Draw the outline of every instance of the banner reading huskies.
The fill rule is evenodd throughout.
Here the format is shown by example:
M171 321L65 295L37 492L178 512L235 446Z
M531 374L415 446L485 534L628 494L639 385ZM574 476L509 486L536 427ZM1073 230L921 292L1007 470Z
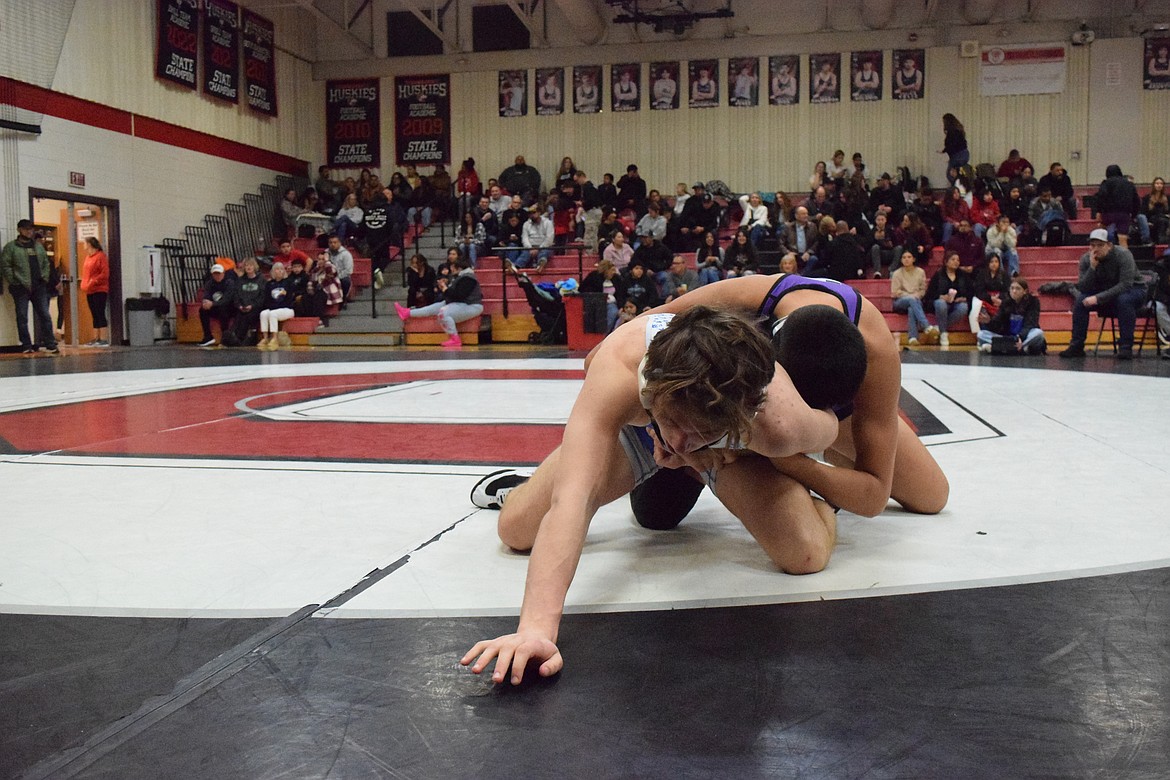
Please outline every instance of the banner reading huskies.
M205 19L203 27L204 78L203 85L204 93L238 104L239 88L239 7L230 0L205 0Z
M348 80L326 81L326 164L330 167L342 168L359 167L376 167L380 165L380 142L379 81L375 79L363 80Z
M450 117L451 113L450 88L450 75L434 75L404 76L395 78L395 102L396 156L398 165L450 165L451 151Z
M156 76L191 89L197 88L198 38L198 5L197 0L158 0L157 9L158 34L156 52Z
M242 42L244 69L244 83L247 95L247 105L254 110L272 116L277 116L275 62L274 27L271 21L246 9L242 9Z

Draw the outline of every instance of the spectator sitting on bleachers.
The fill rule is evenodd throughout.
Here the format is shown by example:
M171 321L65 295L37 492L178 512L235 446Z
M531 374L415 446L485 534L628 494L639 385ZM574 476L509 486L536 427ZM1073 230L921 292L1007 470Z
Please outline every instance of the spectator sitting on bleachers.
M885 213L892 224L897 224L906 208L905 197L900 189L893 186L891 175L887 172L883 172L875 188L870 192L867 213L871 220L879 213Z
M343 194L338 183L333 181L330 176L330 169L325 164L318 167L318 177L313 184L319 199L319 208L323 213L332 214L344 200Z
M830 161L826 166L826 171L828 178L834 182L834 185L838 190L842 189L852 170L845 163L845 154L843 150L837 149L833 154ZM811 187L810 192L814 191L816 187Z
M840 220L835 223L835 234L821 251L816 265L818 276L841 281L859 278L864 275L863 262L864 254L847 222Z
M407 305L411 308L420 308L435 303L437 276L435 269L430 265L422 254L415 253L411 256L407 270Z
M1139 223L1144 222L1143 233L1149 242L1160 244L1170 240L1170 204L1165 189L1165 180L1161 177L1154 177L1150 192L1143 198L1141 212L1138 216Z
M978 269L973 276L972 286L973 290L968 317L972 333L978 333L980 329L979 324L987 319L980 319L982 312L989 317L995 315L1011 283L1011 279L998 256L990 255L985 266Z
M654 240L653 236L645 236L637 250L633 253L629 265L644 265L659 288L658 293L662 295L662 286L665 281L666 273L673 259L673 253L663 244Z
M295 293L295 283L287 277L284 265L278 262L273 264L270 272L271 276L264 289L263 304L259 314L258 348L262 350L274 350L281 346L289 345L279 338L280 333L279 323L294 316L293 302ZM283 339L289 339L286 334Z
M939 345L949 347L948 332L950 326L966 318L969 310L969 303L973 293L970 275L961 269L959 254L948 250L945 254L944 266L935 273L928 286L925 298L926 304L932 306L939 331Z
M937 328L929 324L923 308L923 300L927 289L925 271L917 265L915 256L910 250L904 250L900 258L900 267L891 273L890 281L893 311L908 314L908 346L915 346L919 344L918 334L921 328L925 333L932 335L937 332Z
M518 213L512 213L507 220L502 223L496 247L508 249L500 254L513 266L519 262L523 254L523 234L525 223Z
M548 201L549 217L552 221L555 247L562 248L576 240L576 201L571 192L558 194L549 193Z
M725 255L724 249L720 245L718 235L714 233L707 233L696 255L697 274L701 285L718 281L722 278Z
M443 215L450 215L452 211L452 180L444 165L440 163L435 165L434 170L427 179L433 192L433 207Z
M219 321L222 335L229 333L235 312L235 288L236 274L226 274L223 264L215 263L210 268L210 274L201 291L199 315L203 333L200 347L214 347L216 342L211 330L211 319Z
M469 157L462 162L455 181L455 194L458 214L461 218L463 213L475 207L484 191L476 170L474 158Z
M775 234L778 241L783 245L788 225L794 220L793 212L794 208L790 197L784 191L775 191L773 202L769 206L769 219L775 226Z
M1122 173L1120 166L1111 163L1106 170L1106 177L1101 183L1096 194L1096 209L1101 223L1107 230L1110 241L1123 247L1128 247L1130 223L1141 212L1141 203L1135 187ZM1143 237L1143 243L1148 243L1148 224L1147 235Z
M1170 351L1165 348L1170 347L1170 247L1163 252L1161 258L1155 263L1154 268L1157 275L1155 290L1155 309L1158 328L1157 336L1163 347L1162 358L1168 358Z
M1070 178L1061 163L1053 162L1050 166L1049 172L1037 181L1033 178L1031 165L1021 172L1019 177L1013 179L1012 184L1020 186L1024 199L1029 200L1036 196L1045 188L1049 189L1053 196L1059 200L1067 219L1076 219L1078 214L1074 189Z
M457 240L464 255L468 257L473 266L477 266L479 257L490 249L486 228L482 222L477 222L473 213L468 211L463 216Z
M457 273L448 280L438 280L438 288L443 300L418 308L409 308L395 302L395 310L404 323L414 318L436 317L444 332L448 335L448 339L439 346L446 348L461 348L462 342L457 330L458 324L481 315L483 310L482 299L482 291L469 260L460 256L456 262Z
M604 251L602 257L612 263L620 270L625 269L629 264L634 252L633 248L626 242L624 233L619 230L614 232L611 241Z
M339 306L344 303L345 297L336 267L322 254L318 259L313 280L317 289L324 293L324 306Z
M602 183L597 187L603 208L607 206L616 210L618 205L618 191L614 181L614 177L612 173L604 173Z
M617 184L618 198L618 211L632 210L638 218L644 213L647 200L647 186L645 180L641 178L637 165L631 163L627 168L627 173L619 179Z
M648 274L645 266L639 265L630 265L626 270L623 276L627 299L635 301L639 313L659 305L660 299L657 293L657 286Z
M614 325L614 329L631 320L636 318L639 313L637 301L627 298L620 308L617 320Z
M356 195L351 194L346 197L333 222L335 229L343 244L346 244L351 237L360 237L364 216L364 211L358 204Z
M816 225L810 218L809 211L806 206L798 206L794 211L794 221L789 225L782 243L783 250L795 254L799 263L803 266L815 261L819 234Z
M942 232L942 244L946 244L961 221L971 219L970 210L965 200L962 190L957 186L949 189L943 200L941 211L943 219Z
M538 199L541 188L541 177L539 171L534 167L527 164L523 155L517 155L513 165L502 171L498 178L500 186L511 194L520 196L525 205L530 205Z
M272 257L272 263L280 262L284 264L286 268L291 268L293 262L300 260L303 269L311 268L312 264L311 258L305 252L294 248L292 240L288 238L282 238L279 242L279 252Z
M669 302L691 290L700 286L697 276L693 270L687 267L685 259L680 256L675 256L672 261L663 283L663 296L664 302Z
M799 271L796 255L791 252L786 252L781 258L779 264L779 272L795 274Z
M528 251L515 253L511 262L514 267L530 267L534 265L537 271L543 271L552 255L555 235L553 222L547 218L541 208L534 206L529 209L529 220L523 224L521 236L521 246Z
M988 229L995 225L1001 212L999 205L990 189L984 189L976 198L974 203L970 210L973 231L977 237L983 238Z
M258 262L253 256L244 260L241 266L244 273L236 279L235 310L231 332L234 338L229 341L225 336L225 345L236 346L243 346L248 343L251 331L259 331L260 311L264 308L266 280L260 275Z
M1007 216L1015 227L1018 233L1022 233L1023 229L1029 224L1029 202L1025 199L1019 186L1011 186L1005 199L1001 204L1001 214Z
M625 301L627 297L625 286L625 280L614 263L603 258L597 264L596 268L587 275L581 282L580 289L581 293L604 293L606 297L606 333L612 331L616 324L620 309L618 301Z
M1019 256L1017 250L1018 234L1007 215L1001 214L996 223L986 232L986 242L985 255L989 260L993 256L998 257L1013 277L1019 273Z
M899 261L902 253L902 247L897 241L896 231L890 224L886 213L878 213L875 217L875 224L873 230L866 239L866 243L873 273L873 278L878 279L882 278L882 267L894 268Z
M636 223L635 232L637 239L635 243L635 250L644 236L651 235L657 243L664 241L667 230L667 221L661 214L660 205L652 202L647 204L645 215Z
M407 164L405 167L404 177L413 189L417 189L420 185L423 179L418 173L415 165L411 164Z
M499 218L502 223L508 223L513 215L519 216L521 224L529 218L530 210L524 206L521 196L513 194L510 198L509 206L500 213Z
M351 279L354 269L354 258L348 249L342 246L340 239L336 234L331 234L328 238L328 246L326 252L319 254L318 261L327 260L333 266L342 289L342 306L348 298L352 283Z
M723 264L726 277L730 278L740 276L758 273L758 258L755 246L750 240L750 236L745 228L740 228L725 251Z
M903 217L902 223L895 231L895 240L897 244L902 246L904 251L909 251L914 255L916 264L924 267L929 264L934 245L932 233L922 222L917 213L905 213Z
M984 242L974 233L969 219L961 219L958 224L958 229L944 245L944 254L949 254L953 252L959 255L963 271L969 274L973 273L975 269L984 265L985 261L985 255Z
M616 211L611 207L603 207L601 222L598 228L598 250L602 255L612 241L614 236L620 232L628 239L621 223L618 218Z
M298 202L304 213L320 213L320 199L315 188L310 186L305 189L301 194Z
M678 249L684 251L695 251L701 244L706 233L717 232L719 228L720 208L710 193L703 192L701 198L697 194L689 201L680 222L680 231L683 246Z
M1009 295L1003 301L996 314L983 321L983 326L977 333L978 350L991 353L994 336L1007 336L1016 338L1016 351L1030 355L1037 355L1047 353L1045 333L1039 327L1040 312L1041 308L1039 299L1031 295L1027 281L1020 276L1010 282Z
M827 186L832 180L828 173L825 161L817 161L814 165L814 170L809 179L809 192L812 193L819 187Z
M560 191L563 184L567 182L571 184L575 184L575 178L577 170L573 160L570 156L564 156L557 171L552 178L553 182L553 186L556 191Z
M498 217L502 226L506 221L504 215L504 211L512 207L513 200L513 196L504 193L498 185L493 185L488 190L489 205L491 209Z
M758 192L754 192L749 195L742 195L738 200L743 211L743 215L740 222L740 227L747 230L751 242L758 247L762 238L770 232L772 226L770 221L767 207L764 205Z
M859 240L864 240L872 230L872 222L866 211L869 206L869 194L852 180L846 187L844 193L840 196L836 211L836 219L845 221Z
M1068 225L1065 213L1059 200L1055 198L1049 189L1044 188L1029 207L1029 230L1032 239L1036 245L1059 245L1063 243L1063 236L1067 233ZM1055 244L1050 243L1050 235L1054 240L1058 233L1062 238Z
M935 195L927 184L920 188L914 204L910 211L917 215L919 221L929 232L932 245L941 241L943 219L941 209L936 200Z
M298 204L297 194L295 188L288 188L285 192L284 196L280 204L281 215L287 231L286 235L291 236L296 235L297 223L297 219L301 214L305 213L305 209Z
M813 194L804 204L810 220L817 221L824 216L830 216L836 219L839 198L829 198L826 188L822 186L814 190Z
M1010 181L1022 173L1024 168L1033 168L1032 164L1025 158L1022 157L1018 149L1011 149L1007 158L1001 163L996 173L996 177L1008 181Z
M413 185L410 200L410 207L407 211L407 224L419 224L424 231L431 225L436 194L428 179L424 177L418 177L418 185Z

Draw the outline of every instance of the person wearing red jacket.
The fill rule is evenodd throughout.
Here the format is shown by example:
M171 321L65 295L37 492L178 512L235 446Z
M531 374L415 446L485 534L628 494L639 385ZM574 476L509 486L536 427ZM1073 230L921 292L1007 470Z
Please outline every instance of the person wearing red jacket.
M975 200L970 209L970 216L974 233L978 238L983 238L987 230L997 222L1000 214L1000 208L991 191L987 189L979 196Z
M109 289L109 263L100 241L94 237L90 237L85 240L90 251L83 264L81 288L84 293L92 316L95 338L83 346L88 347L109 347L107 309Z

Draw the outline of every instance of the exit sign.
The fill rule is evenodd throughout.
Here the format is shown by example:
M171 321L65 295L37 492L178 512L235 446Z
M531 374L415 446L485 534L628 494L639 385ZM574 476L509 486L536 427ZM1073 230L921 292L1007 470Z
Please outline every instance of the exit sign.
M75 187L84 188L86 184L86 177L84 173L71 171L69 174L69 185Z

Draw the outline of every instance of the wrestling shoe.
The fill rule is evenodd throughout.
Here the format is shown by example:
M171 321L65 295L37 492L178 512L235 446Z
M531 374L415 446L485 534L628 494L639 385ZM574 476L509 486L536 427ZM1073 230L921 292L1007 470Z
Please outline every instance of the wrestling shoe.
M479 508L501 510L504 499L511 490L530 479L531 475L523 473L516 469L503 469L491 473L483 477L472 489L470 496L471 502Z

